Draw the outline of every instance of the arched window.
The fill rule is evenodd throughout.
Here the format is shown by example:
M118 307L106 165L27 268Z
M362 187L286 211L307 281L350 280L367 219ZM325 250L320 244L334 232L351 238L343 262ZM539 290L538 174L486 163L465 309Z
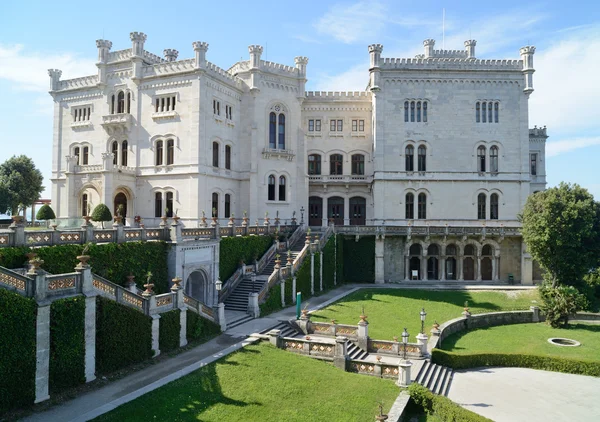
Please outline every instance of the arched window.
M274 201L275 199L275 176L273 175L269 175L268 180L268 200L270 201Z
M173 192L167 192L166 195L166 201L165 208L166 206L166 211L165 215L168 217L173 217Z
M491 103L488 103L488 123L493 123L493 103L489 102Z
M82 196L82 209L81 207L82 212L82 216L87 216L88 214L88 196L85 192Z
M127 154L128 143L125 139L121 144L121 165L123 166L127 166L128 159Z
M422 172L426 171L426 147L422 145L418 147L418 171Z
M89 163L89 148L88 146L84 146L82 150L82 165L88 165Z
M215 142L212 143L212 163L213 167L219 167L219 143L215 141Z
M174 141L173 139L169 139L168 141L167 139L167 156L166 165L170 165L174 164Z
M415 103L413 100L411 103L411 122L414 122L415 120Z
M276 148L277 122L277 116L275 112L271 112L270 114L269 121L269 148L274 149Z
M491 245L487 244L483 246L482 251L482 256L489 256L493 255L493 250Z
M355 175L364 175L364 155L360 154L355 154L351 156L352 162L352 174Z
M285 176L280 176L279 179L279 201L285 201L286 199L286 180Z
M464 255L467 256L474 256L475 254L475 248L473 245L469 244L466 244L464 248Z
M230 145L226 145L225 150L225 168L229 170L231 170L231 147Z
M79 147L75 147L74 150L74 155L76 158L76 165L80 165L80 149Z
M410 172L414 171L414 148L412 145L408 145L405 149L405 171Z
M230 218L231 216L231 195L229 194L225 194L224 213L224 217L226 218Z
M404 116L405 122L409 122L409 102L407 101L405 101L404 106Z
M155 161L155 165L159 166L163 164L163 142L164 141L160 140L156 142Z
M405 219L414 219L414 194L412 193L407 193L405 199Z
M156 98L155 103L155 112L159 112L160 110L160 99L158 98Z
M421 122L421 103L419 100L417 103L417 122Z
M117 141L113 141L112 146L113 161L113 165L117 165L118 163L118 156L119 146Z
M215 192L215 193L212 194L212 216L214 217L218 217L219 213L219 194Z
M499 198L498 194L494 193L490 196L490 219L495 220L499 219Z
M483 219L483 221L486 217L486 196L483 192L478 195L477 202L477 209L478 219Z
M161 217L163 209L162 204L162 193L160 192L156 192L155 195L155 217Z
M426 202L427 198L425 193L420 193L418 196L418 218L421 219L426 219Z
M116 96L113 94L111 97L110 110L110 114L115 114L116 108Z
M126 112L129 113L130 113L131 103L131 93L128 93L127 95Z
M311 175L321 175L321 155L317 154L311 154L308 158L308 174Z
M429 102L425 101L423 103L423 122L427 122L428 121L427 118L428 118L427 113L428 103Z
M123 91L121 91L118 93L117 100L117 113L124 113L125 111L125 95Z
M485 172L486 170L486 148L483 146L479 146L478 149L478 171L481 172Z
M485 123L486 123L486 114L487 116L486 107L486 102L483 102L482 105L482 122Z
M476 122L479 123L480 123L480 102L477 102L476 105Z
M330 175L342 175L343 173L343 156L340 154L333 154L331 155L330 156Z
M495 123L499 123L499 104L497 101L494 105L495 117Z
M493 145L490 149L490 171L493 173L498 173L499 169L498 162L498 147Z
M285 149L285 116L282 112L278 117L278 148L281 149Z

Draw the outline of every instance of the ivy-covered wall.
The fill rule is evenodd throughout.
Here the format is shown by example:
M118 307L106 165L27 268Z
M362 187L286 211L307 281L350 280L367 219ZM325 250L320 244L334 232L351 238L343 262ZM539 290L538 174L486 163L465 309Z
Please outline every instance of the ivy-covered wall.
M159 348L161 353L173 350L179 347L180 333L180 315L181 311L176 309L171 311L160 314L159 327Z
M15 293L0 288L0 420L2 414L8 410L26 406L32 404L35 398L36 338L36 316L37 306L34 300L23 297Z
M88 253L91 257L90 263L93 272L117 284L124 285L128 275L133 274L138 287L142 288L149 270L153 275L152 280L155 285L154 289L156 293L164 293L168 291L169 284L167 270L167 252L168 245L164 242L128 242L120 244L113 243L107 244L91 244ZM79 261L75 258L83 251L83 245L58 245L38 248L34 250L44 262L42 268L52 274L59 274L72 272ZM9 268L22 267L27 260L25 256L30 250L27 246L17 248L0 248L0 265Z
M344 281L348 282L367 283L375 281L375 236L365 236L359 238L358 242L352 237L343 238L343 261Z
M256 256L258 260L271 247L273 240L271 236L241 236L239 237L230 237L222 238L220 242L219 263L219 273L220 279L224 282L229 279L240 265L240 261L244 261L247 264L252 264Z
M107 373L153 357L152 348L151 318L134 309L116 303L108 299L97 297L96 344L96 369L98 373Z
M193 311L187 310L186 319L186 336L188 341L204 341L213 337L221 333L220 326L202 317Z
M335 236L331 236L322 251L323 255L323 286L324 290L328 290L334 287L335 269L336 271L336 259L335 242L336 240Z
M71 298L63 299L53 302L50 309L50 351L49 382L50 394L64 388L72 387L85 382L85 297L79 296Z
M296 292L301 292L302 296L302 301L311 296L311 266L310 255L307 255L304 261L296 273Z

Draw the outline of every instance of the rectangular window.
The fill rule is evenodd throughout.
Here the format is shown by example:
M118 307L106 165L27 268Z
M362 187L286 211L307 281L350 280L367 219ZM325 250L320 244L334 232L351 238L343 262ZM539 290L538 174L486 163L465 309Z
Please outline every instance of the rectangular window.
M320 119L316 119L315 122L315 131L320 132L321 130L321 121Z
M213 114L220 116L220 102L216 100L213 100Z
M359 129L358 127L359 132L364 132L365 128L365 124L364 120L359 120Z
M308 126L308 130L309 132L313 132L314 130L314 125L315 127L314 123L316 122L312 119L310 119L309 122Z
M155 112L162 112L175 111L176 103L176 96L172 94L167 95L163 95L156 97L154 101L155 107Z
M336 120L330 120L330 131L332 132L336 131Z
M531 154L530 155L530 171L531 175L536 176L537 174L537 153L533 153Z
M352 131L354 132L358 131L358 120L352 120Z
M341 120L337 120L337 131L340 132L343 130L343 120L339 119Z
M73 108L73 116L74 122L88 121L90 120L91 112L91 107L89 106L81 106L83 107L79 107Z

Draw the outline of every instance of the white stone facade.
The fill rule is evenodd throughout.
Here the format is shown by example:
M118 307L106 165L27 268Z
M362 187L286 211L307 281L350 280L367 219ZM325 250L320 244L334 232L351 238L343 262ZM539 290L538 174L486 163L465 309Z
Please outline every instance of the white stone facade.
M528 128L528 99L533 90L533 47L523 47L520 60L476 60L475 41L465 41L465 50L434 50L434 40L424 41L424 54L412 59L382 58L383 45L369 45L370 69L365 69L366 91L356 92L305 92L308 58L296 57L294 67L261 60L262 46L249 45L249 60L238 62L226 71L207 61L208 43L193 42L194 58L177 60L178 51L166 49L163 59L144 50L145 34L133 32L131 49L111 51L112 42L98 39L98 75L62 81L60 70L50 70L51 94L55 103L53 152L52 205L59 218L78 218L101 202L115 210L123 203L127 224L134 224L134 216L140 216L147 225L158 224L160 215L177 213L188 228L198 226L203 210L208 218L214 210L223 225L233 214L238 220L246 210L252 224L266 215L289 221L294 212L311 225L326 225L330 218L338 225L463 226L518 227L517 217L529 194L545 188L545 128Z

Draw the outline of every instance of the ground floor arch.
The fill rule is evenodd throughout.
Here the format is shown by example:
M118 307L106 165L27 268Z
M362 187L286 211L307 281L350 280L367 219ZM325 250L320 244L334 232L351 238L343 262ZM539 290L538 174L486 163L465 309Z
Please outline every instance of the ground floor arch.
M185 283L185 290L186 294L200 301L205 304L209 302L209 293L208 278L203 270L195 270L190 273Z

